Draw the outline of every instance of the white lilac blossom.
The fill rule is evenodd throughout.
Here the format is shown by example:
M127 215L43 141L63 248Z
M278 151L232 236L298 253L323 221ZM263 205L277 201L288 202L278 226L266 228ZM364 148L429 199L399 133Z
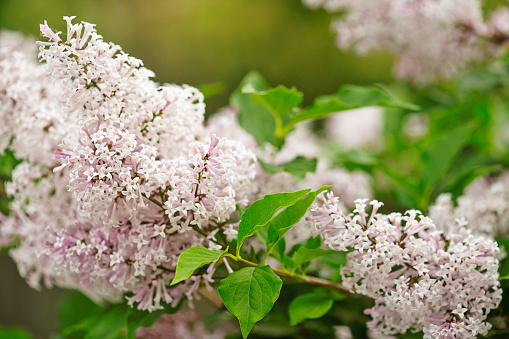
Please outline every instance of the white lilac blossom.
M468 186L463 193L457 200L457 206L454 205L451 194L447 193L441 194L437 199L434 205L430 207L430 215L437 220L449 221L459 217L465 218L468 222L468 226L474 233L491 237L498 236L504 236L509 234L509 172L503 172L496 175L481 177L477 179Z
M221 249L214 237L220 225L230 218L237 205L246 205L251 184L254 178L256 158L242 143L203 133L204 102L202 93L190 86L158 85L149 78L154 74L142 66L142 62L124 53L118 45L105 43L90 23L72 24L72 18L66 17L68 34L63 39L46 24L41 25L41 33L48 41L38 42L43 65L30 65L34 76L5 78L2 100L14 102L0 116L16 134L12 146L34 137L42 141L21 153L13 149L25 161L14 170L12 182L8 184L8 193L14 198L11 215L2 219L0 234L2 238L19 238L22 244L11 252L23 276L36 288L42 279L47 285L56 284L64 287L79 288L95 299L117 300L129 291L128 303L149 311L161 308L164 303L176 304L185 296L191 302L202 280L207 285L212 281L213 263L202 276L197 275L172 288L167 287L173 278L179 253L193 246ZM24 100L31 98L29 107L18 108L15 95ZM16 61L9 60L2 64L6 72L13 69ZM24 117L16 119L17 110L24 109ZM18 88L23 88L22 98Z
M348 149L369 148L380 148L383 144L383 140L382 136L384 124L383 113L383 108L372 106L354 109L340 112L328 118L326 126L326 130L328 137L342 147Z
M479 334L486 334L491 325L484 321L491 310L497 308L502 298L502 292L498 278L498 260L493 256L500 252L495 241L473 235L465 226L466 221L458 219L446 225L435 225L432 219L413 209L403 213L382 214L377 211L383 204L375 200L368 203L373 207L371 213L367 213L368 199L357 199L354 211L349 214L344 213L337 197L329 193L321 196L322 202L313 206L313 216L308 218L314 233L320 234L326 245L335 250L348 252L346 265L341 270L342 284L354 293L365 295L375 300L375 306L364 311L373 318L368 324L369 328L386 335L423 330L425 338L474 338Z
M334 328L335 334L335 338L338 339L352 339L353 337L351 330L348 326L335 326Z
M508 12L505 8L495 12L488 20L484 21L481 0L380 0L376 1L362 0L302 0L310 8L323 7L330 12L344 11L344 15L332 22L332 30L337 32L337 45L341 48L352 48L359 54L365 54L374 50L389 50L397 56L395 72L398 77L405 79L409 78L419 82L428 82L438 77L451 77L468 64L489 55L497 54L505 45L509 37L507 23Z

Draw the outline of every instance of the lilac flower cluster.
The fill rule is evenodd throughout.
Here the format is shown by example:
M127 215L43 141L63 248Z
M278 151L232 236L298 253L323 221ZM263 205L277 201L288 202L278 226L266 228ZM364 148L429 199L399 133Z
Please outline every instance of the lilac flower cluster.
M487 55L497 54L506 44L509 38L509 28L507 24L509 17L509 11L503 8L495 12L488 20L484 20L480 0L385 0L372 1L358 0L303 0L305 4L312 8L321 6L332 12L343 10L346 14L332 23L332 30L338 33L337 44L340 48L352 48L361 55L374 50L388 50L394 53L398 58L395 70L396 76L406 79L410 78L418 82L428 82L438 77L451 77L466 65Z
M173 278L179 254L191 246L221 248L214 236L239 205L246 205L255 172L256 157L242 143L203 133L204 102L202 93L190 86L159 85L149 79L154 74L142 66L142 62L126 54L117 45L105 43L90 23L72 24L72 18L67 17L67 36L64 40L45 23L41 26L42 35L49 41L39 42L41 59L46 65L33 67L44 81L31 88L28 79L15 79L32 99L25 115L38 123L32 125L10 118L17 114L16 99L11 89L13 81L4 83L6 96L2 100L14 102L1 115L16 133L14 140L22 142L25 135L34 135L50 140L40 156L37 148L31 148L24 162L13 172L13 180L8 186L8 192L14 198L12 215L3 219L0 236L21 239L21 246L11 252L22 272L35 287L42 278L48 285L55 283L67 287L80 288L92 297L116 300L128 291L130 304L149 311L163 307L162 303L177 303L184 295L191 301L201 281L212 282L213 264L203 276L195 276L171 289L167 287ZM50 116L45 123L37 121L37 116L44 114ZM9 59L5 64L7 69L17 62ZM54 150L56 158L47 156L49 149ZM52 127L57 127L60 134L52 135Z
M486 334L491 325L485 322L488 312L497 307L501 300L502 290L498 281L498 261L494 256L499 250L496 242L472 235L461 219L447 224L447 231L442 224L437 228L431 219L412 209L404 213L379 214L378 210L383 204L375 200L368 203L373 207L370 215L366 210L368 199L357 199L354 211L350 214L344 214L337 198L330 192L326 197L322 195L322 203L313 207L314 216L308 218L315 234L320 234L326 245L335 250L348 252L346 266L341 269L342 283L353 292L373 298L376 306L364 311L373 317L368 326L386 335L423 330L425 338L475 338L477 334Z
M430 215L437 220L443 220L446 222L462 217L468 222L467 226L471 229L473 233L483 235L490 237L499 236L506 236L509 232L509 172L503 172L493 176L489 176L478 178L467 187L462 195L457 200L457 206L454 205L451 195L447 193L441 194L437 199L434 205L430 207Z

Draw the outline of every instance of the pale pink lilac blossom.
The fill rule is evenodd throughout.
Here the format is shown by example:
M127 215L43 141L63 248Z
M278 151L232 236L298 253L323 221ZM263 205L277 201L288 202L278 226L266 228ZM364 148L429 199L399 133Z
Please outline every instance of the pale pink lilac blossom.
M164 303L176 304L184 297L192 301L201 282L212 283L213 264L201 275L197 275L170 289L179 253L193 246L221 249L215 238L219 225L229 219L237 205L246 205L255 171L256 157L245 146L238 142L203 133L204 102L202 93L190 86L158 85L149 78L154 74L142 66L142 62L124 53L118 45L105 43L90 23L72 24L72 18L67 17L67 34L63 41L46 23L41 26L42 35L49 40L40 43L40 57L46 64L33 66L43 81L26 76L18 82L30 92L31 81L40 82L32 89L38 94L45 85L58 87L58 95L34 96L26 117L36 121L41 109L47 106L53 108L51 123L58 126L60 134L49 139L45 152L54 151L56 156L25 160L13 173L13 181L8 186L9 193L14 198L12 215L4 218L0 232L1 237L21 237L21 246L11 252L23 273L35 287L41 278L48 284L65 282L65 287L80 288L92 297L116 300L128 291L133 293L128 299L130 305L149 311L162 308ZM24 128L15 138L23 139L25 135L46 135L52 132L47 123L37 123ZM16 128L16 121L9 119L9 125ZM5 84L8 93L13 82Z
M302 0L306 5L312 8L323 7L330 12L345 11L343 15L332 23L332 30L338 34L336 41L339 48L351 48L359 54L365 54L374 50L387 50L393 52L397 58L395 73L399 78L410 79L420 83L430 82L439 77L452 77L469 64L490 55L496 55L506 47L509 37L507 25L504 21L508 16L507 9L503 8L492 14L491 18L485 21L480 0L381 0L374 1L363 0Z
M377 211L383 204L375 200L361 199L356 200L356 207L351 214L344 213L337 197L329 192L319 204L314 204L312 217L308 217L314 234L320 234L325 244L334 250L347 251L347 264L341 270L342 284L354 293L365 295L375 300L375 306L364 311L373 318L368 324L369 328L386 335L404 333L409 330L424 331L424 338L474 338L479 334L485 335L492 325L484 321L491 310L497 308L502 298L502 292L498 278L498 260L494 257L499 251L496 242L472 234L464 220L458 219L446 225L439 223L437 227L432 220L414 209L403 213L382 214ZM371 214L366 209L368 203L372 207Z
M506 171L495 175L480 177L467 186L462 195L458 197L456 207L452 199L451 193L442 193L437 199L434 205L430 207L430 215L437 220L443 220L447 222L456 218L461 217L465 218L468 222L468 226L474 234L484 235L488 237L505 236L509 234L509 172Z
M339 112L331 116L327 120L325 129L329 138L343 148L350 149L369 148L374 149L378 149L382 147L383 143L384 113L383 108L379 107L371 106Z

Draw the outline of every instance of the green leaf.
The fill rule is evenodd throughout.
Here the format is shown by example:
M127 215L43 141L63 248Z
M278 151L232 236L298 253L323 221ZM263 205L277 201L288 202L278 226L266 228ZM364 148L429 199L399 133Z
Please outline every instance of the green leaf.
M319 290L315 292L302 295L294 299L289 306L290 325L294 326L307 319L316 319L321 317L329 311L333 305L334 300L326 293Z
M330 266L338 269L346 265L347 261L346 254L345 252L333 251L336 253L332 253L326 256L320 258L320 261Z
M242 93L250 94L255 100L258 103L263 105L269 109L276 119L285 120L288 115L291 115L293 109L299 106L303 99L302 93L293 87L290 89L282 85L278 85L277 87L264 90L257 90L250 82L242 88Z
M216 250L211 250L203 247L195 246L181 253L177 264L175 276L173 280L170 285L171 286L189 278L196 269L205 265L211 263L220 259L223 255L227 253L228 248L222 253Z
M65 300L60 306L59 313L61 332L63 336L71 338L122 338L135 339L137 327L150 327L161 315L166 314L174 313L179 310L181 304L174 307L169 304L164 304L162 309L151 312L138 310L129 306L125 302L121 304L111 304L101 307L82 294L76 292Z
M388 92L382 88L377 86L367 86L345 85L340 88L336 94L317 97L311 106L306 108L302 109L300 113L292 117L290 125L293 125L300 121L321 119L332 113L343 111L366 106L396 107L414 110L420 109L418 106L404 102L394 97Z
M30 339L34 337L30 334L30 333L25 330L21 328L15 327L6 327L0 326L0 338L11 339Z
M278 210L284 207L291 206L297 202L297 200L311 191L311 189L307 189L289 193L278 193L264 196L264 198L256 201L246 210L242 216L240 221L237 242L237 256L239 256L241 247L245 240L256 232L260 228L267 224Z
M284 237L283 237L273 246L273 250L272 252L274 256L278 261L282 263L284 261L286 249L286 241Z
M268 232L268 226L269 226L268 224L260 228L256 231L256 235L260 242L265 243L267 242Z
M303 247L310 249L320 248L322 243L321 241L321 237L319 236L313 237L311 235L303 245Z
M324 186L313 192L311 192L305 197L300 199L273 218L270 223L268 229L267 242L267 246L271 245L277 242L291 227L299 222L312 204L317 196L322 192L334 186L332 184L327 186Z
M94 315L99 313L102 308L83 294L79 292L74 292L61 303L58 310L60 327L62 329L69 327L83 319Z
M263 147L265 143L275 144L276 120L270 111L262 105L254 102L254 98L249 93L242 93L242 88L249 85L258 91L262 91L266 90L270 87L264 78L257 72L253 71L245 76L238 87L230 97L230 104L238 109L238 122L241 127L254 137L260 147Z
M314 201L316 197L316 192L310 192L307 196L300 199L293 205L288 207L272 219L269 225L268 232L267 242L266 243L268 252L272 246L279 241L282 237L289 229L300 221Z
M247 267L231 274L226 278L221 281L218 291L226 307L232 314L238 318L243 337L246 338L251 330L255 323L262 319L272 308L279 295L282 285L282 281L272 270L269 266L259 266L255 267Z
M247 84L242 88L242 92L251 95L253 102L263 106L271 113L275 120L275 128L276 146L281 146L280 142L281 142L289 131L285 132L282 130L288 122L289 122L294 110L302 103L303 98L302 93L295 88L290 89L282 85L265 90L258 90L251 84Z
M423 166L421 170L422 185L422 189L429 194L434 190L435 186L441 179L449 169L470 137L473 130L473 124L467 124L446 132L428 148L424 154L424 159Z
M317 158L309 159L305 158L301 156L297 156L297 157L289 162L282 164L272 164L266 163L258 159L258 161L265 172L272 173L272 174L284 171L292 174L293 178L295 182L299 182L305 178L306 173L310 172L313 173L316 171L317 162Z
M125 305L116 305L110 309L110 311L98 317L89 332L85 335L84 339L96 339L94 338L113 339L120 338L125 336L126 324L127 316L129 312L126 309Z
M304 248L306 247L302 247L298 249L294 255L294 260L296 265L300 265L304 263L323 256L330 254L336 253L338 251L331 250L327 250L319 248L314 249Z
M300 221L316 198L316 192L311 192L305 197L300 199L293 205L288 207L271 220L268 229L268 234L266 243L267 247L267 252L270 252L271 248L276 244L289 229Z
M273 247L283 236L288 230L300 221L314 201L318 194L333 186L324 186L316 191L310 192L307 196L300 199L293 205L288 207L271 220L268 228L268 232L266 244L267 248L265 258L268 256ZM284 257L280 258L284 260ZM283 260L279 261L283 263Z
M62 335L66 337L77 332L84 332L83 338L88 339L97 338L114 339L125 336L127 315L129 314L130 308L125 304L109 305L102 308L97 311L86 316L70 326L67 327L62 330Z

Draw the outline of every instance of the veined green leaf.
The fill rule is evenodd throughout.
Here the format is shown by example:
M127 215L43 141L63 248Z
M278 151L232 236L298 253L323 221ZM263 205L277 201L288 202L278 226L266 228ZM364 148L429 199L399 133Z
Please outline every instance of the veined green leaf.
M289 310L290 324L293 326L307 319L316 319L321 317L329 311L333 305L334 301L328 294L319 290L314 292L302 295L294 299L289 306Z
M254 102L266 108L274 117L276 125L275 136L278 143L276 146L281 146L280 141L281 143L286 134L283 130L284 126L290 121L293 111L301 105L304 95L295 88L288 88L282 85L265 90L257 90L252 84L248 84L242 88L242 92L250 95Z
M306 189L290 193L279 193L267 195L262 199L255 201L243 214L240 222L237 243L237 256L239 256L241 247L245 240L256 232L260 228L267 224L278 210L284 207L292 206L294 204L303 196L310 192L312 189Z
M289 229L300 221L314 201L318 194L333 186L324 186L316 191L310 192L307 196L300 199L294 204L288 207L271 220L268 229L268 233L266 245L267 245L267 255L275 244L278 242Z
M337 253L337 251L318 248L313 249L302 247L298 249L294 255L294 260L296 265L300 265L304 263L308 262L316 258L317 258L330 254Z
M255 323L262 319L272 308L279 295L282 285L282 281L272 270L269 266L258 266L256 267L247 267L231 274L226 278L221 281L218 291L227 309L238 318L243 337L246 338L251 330Z
M127 315L129 313L123 305L118 305L113 307L112 307L110 311L100 316L97 321L87 334L85 335L84 339L91 339L100 338L109 339L107 338L115 339L125 335L124 332L126 328Z
M238 87L230 97L230 104L238 109L238 121L240 126L255 138L258 145L262 147L266 143L275 144L276 121L273 115L267 108L260 104L253 101L253 97L247 93L242 93L242 88L248 85L259 91L263 91L269 89L270 87L264 78L257 71L252 71L245 76Z
M189 278L196 269L204 265L211 263L220 259L227 251L222 252L222 253L216 250L211 250L203 247L195 246L181 253L177 264L175 276L173 280L170 285L171 286Z
M420 109L418 106L397 99L384 89L378 86L368 86L346 85L340 88L336 94L317 97L312 105L301 110L299 114L294 115L290 123L292 126L298 122L308 120L314 120L323 118L329 114L361 107L369 106L392 107L396 107L414 110Z

